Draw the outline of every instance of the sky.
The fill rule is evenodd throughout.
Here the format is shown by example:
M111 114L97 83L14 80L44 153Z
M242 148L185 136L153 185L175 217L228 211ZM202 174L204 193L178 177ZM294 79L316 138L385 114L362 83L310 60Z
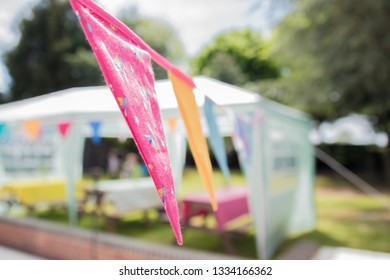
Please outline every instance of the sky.
M171 23L178 33L179 38L181 39L189 56L194 56L218 34L227 30L249 27L261 32L265 38L269 37L275 20L282 17L283 11L274 8L271 0L159 0L99 0L98 2L103 8L116 15L124 9L132 5L136 6L140 15L144 16L161 18ZM0 56L17 44L19 38L19 34L17 28L17 24L22 18L31 16L31 8L40 0L0 0ZM4 64L0 62L0 92L6 92L9 86L10 80Z

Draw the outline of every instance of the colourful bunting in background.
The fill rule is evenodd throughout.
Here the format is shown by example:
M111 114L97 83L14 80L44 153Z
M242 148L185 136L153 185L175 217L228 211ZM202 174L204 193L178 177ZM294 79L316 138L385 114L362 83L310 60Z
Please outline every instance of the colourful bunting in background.
M92 138L91 136L92 143L96 145L100 143L101 141L100 130L101 126L101 122L97 121L93 121L89 123L92 129Z
M214 113L213 109L214 103L210 98L206 96L205 98L204 109L205 114L207 123L209 128L209 138L208 138L210 142L215 156L218 164L222 172L228 185L230 182L230 174L224 142L223 138L221 135L216 121L217 117Z
M252 135L254 125L262 124L263 114L262 110L256 109L253 113L249 113L240 115L233 114L234 118L234 126L235 130L234 131L233 140L235 147L238 152L238 155L243 162L249 163L251 160Z
M4 123L0 123L0 142L4 143L8 141L10 136L7 125Z
M175 131L177 123L177 118L169 118L167 121L169 126L170 132L171 133L173 133Z
M140 47L140 42L145 44L125 26L90 0L71 0L71 4L79 18L85 34L93 50L105 78L131 131L135 142L153 180L177 240L178 244L182 244L182 237L180 228L178 211L170 162L158 104L154 87L154 78L150 54L144 47Z
M5 135L6 128L6 124L2 123L0 123L0 136L1 138L4 134Z
M36 120L29 120L25 122L24 123L24 129L28 136L30 140L36 140L38 137L40 133L41 129L41 125L40 121Z
M235 120L234 127L235 129L233 137L234 144L240 158L243 162L249 162L250 158L251 137L252 133L251 134L252 128L250 120L250 116L246 114L247 115L242 115L240 116L234 115L234 122Z
M63 138L66 138L68 132L71 125L69 122L62 122L58 124L57 123L57 128L60 134Z
M242 168L245 175L248 176L248 170L251 165L252 167L252 162L253 136L253 132L254 126L263 125L263 113L260 109L256 109L253 113L247 113L239 115L232 113L231 114L234 120L234 126L233 143L238 154L240 165Z
M212 186L212 169L206 141L202 131L199 112L193 92L193 88L188 85L187 83L180 79L174 74L172 72L168 72L168 76L172 83L180 112L187 131L187 137L190 149L191 149L196 165L202 180L208 191L213 209L217 211L217 203L216 203Z
M112 32L111 32L109 37L104 38L103 42L110 40L129 43L147 52L156 63L169 72L175 75L177 79L192 89L195 87L192 79L183 73L144 42L130 29L118 20L106 12L96 4L89 0L71 0L72 7L74 8L81 21L83 21L81 14L77 11L78 7L84 7L90 14L103 22L105 27L107 28L108 22ZM206 153L208 155L207 145L198 145L189 145L194 157L203 159L198 161L197 168L209 193L213 207L216 211L217 206L214 197L212 187L212 180L207 178L212 176L210 174L212 172L210 159L205 157ZM94 32L93 26L89 23L84 23L83 28L87 36L92 36ZM123 62L121 57L115 57L113 60L115 64L116 68L122 69ZM184 122L187 131L187 135L194 134L188 122ZM200 129L200 133L196 133L199 141L202 142L206 142L206 141L202 132ZM94 44L94 51L97 49L96 44ZM117 99L122 107L122 101ZM124 103L129 100L123 100ZM195 108L196 112L199 109ZM99 55L95 52L97 56Z

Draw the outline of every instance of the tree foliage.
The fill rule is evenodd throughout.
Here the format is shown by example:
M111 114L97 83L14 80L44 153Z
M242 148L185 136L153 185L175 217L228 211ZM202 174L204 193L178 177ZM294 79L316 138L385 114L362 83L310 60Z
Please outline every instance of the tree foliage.
M390 84L387 79L390 75L390 34L385 26L390 26L390 2L386 0L365 0L357 2L352 0L321 0L315 1L301 0L297 2L296 10L285 18L275 31L273 41L273 56L278 60L279 66L290 71L289 76L267 88L271 92L273 87L280 99L296 104L300 103L308 111L321 118L330 117L338 117L353 112L375 115L379 118L379 125L383 128L390 125L388 121L390 112ZM285 95L281 92L286 89L290 90ZM390 126L385 130L390 131ZM276 90L279 86L280 91Z
M271 61L267 58L266 53L265 44L260 34L249 29L226 32L220 35L210 45L203 49L199 55L192 61L192 70L194 75L203 74L231 84L242 85L249 81L257 81L262 79L277 78L279 74L278 70Z
M75 86L95 85L103 82L99 69L84 35L79 26L77 18L72 11L67 1L55 0L43 0L33 8L31 18L23 19L20 25L21 38L17 46L6 55L6 64L12 78L11 93L11 99L16 100L42 94L53 91Z
M104 80L95 58L83 33L77 18L74 14L68 2L64 0L42 0L32 9L32 17L23 19L19 26L21 37L16 47L6 54L6 64L12 79L11 92L11 100L17 100L75 86L86 86L103 84ZM175 32L169 24L160 20L142 18L136 13L132 13L132 18L127 17L126 23L152 47L161 54L176 63L180 62L184 57L184 49ZM161 69L155 68L156 79L166 77L166 73Z
M371 116L375 121L375 126L390 135L390 84L388 80L390 76L390 34L387 30L390 25L390 0L364 0L357 2L353 0L296 0L296 9L280 23L274 31L271 46L271 56L281 68L287 70L281 79L264 83L252 84L252 87L262 91L262 94L292 106L305 110L319 120L337 118L354 112ZM390 145L383 152L383 176L389 180L390 158Z

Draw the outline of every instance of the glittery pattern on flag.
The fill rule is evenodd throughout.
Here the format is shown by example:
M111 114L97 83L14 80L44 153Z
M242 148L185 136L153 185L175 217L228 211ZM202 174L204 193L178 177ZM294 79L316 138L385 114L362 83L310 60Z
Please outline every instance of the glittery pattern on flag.
M154 86L154 76L151 64L150 54L141 49L114 24L104 19L107 13L90 1L82 0L71 0L72 6L80 20L81 25L96 56L104 76L132 133L135 142L154 182L162 203L167 214L178 243L182 245L182 237L180 228L178 211L170 162L169 158Z

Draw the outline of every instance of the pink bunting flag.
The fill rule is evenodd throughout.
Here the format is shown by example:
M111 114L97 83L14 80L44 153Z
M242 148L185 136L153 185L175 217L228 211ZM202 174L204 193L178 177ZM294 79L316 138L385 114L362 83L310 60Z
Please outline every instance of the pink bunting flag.
M130 129L136 144L153 180L177 240L178 244L182 245L182 236L180 228L178 210L174 188L173 178L158 104L154 86L154 76L149 53L138 46L137 42L121 31L116 24L122 24L115 20L102 9L90 0L69 0L79 19L85 34L94 52L104 76Z
M68 122L62 122L57 125L57 128L60 134L63 138L66 138L68 132L71 124Z

